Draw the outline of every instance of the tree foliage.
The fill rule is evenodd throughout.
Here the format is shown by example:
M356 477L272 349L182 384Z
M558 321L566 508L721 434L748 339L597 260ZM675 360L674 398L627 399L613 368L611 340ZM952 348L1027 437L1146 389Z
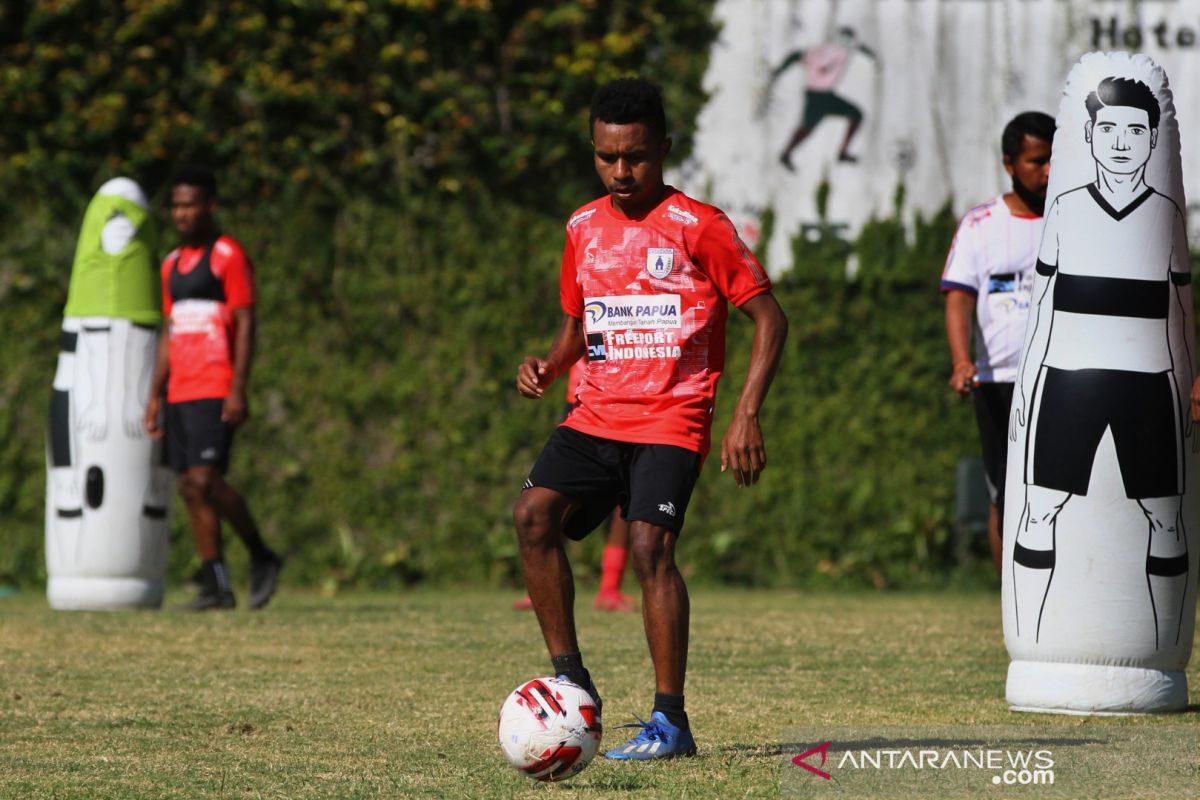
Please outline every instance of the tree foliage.
M339 202L364 194L387 197L434 190L453 193L471 184L526 202L558 201L583 186L577 157L586 140L587 103L597 83L626 74L640 73L662 84L685 152L690 141L687 126L705 100L699 86L714 33L710 0L238 0L198 4L179 0L44 0L0 5L0 181L47 197L70 193L69 207L78 206L100 179L123 172L155 185L179 161L200 161L218 168L227 197L264 198L292 192Z

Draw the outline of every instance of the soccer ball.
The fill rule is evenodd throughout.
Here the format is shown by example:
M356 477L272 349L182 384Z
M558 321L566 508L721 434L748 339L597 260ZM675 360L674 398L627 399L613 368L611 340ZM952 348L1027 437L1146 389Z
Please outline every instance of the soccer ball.
M555 781L567 779L579 773L591 762L598 750L602 733L602 724L593 698L584 689L565 679L547 677L531 680L520 685L509 695L501 709L498 722L498 736L500 745L511 766L540 781Z

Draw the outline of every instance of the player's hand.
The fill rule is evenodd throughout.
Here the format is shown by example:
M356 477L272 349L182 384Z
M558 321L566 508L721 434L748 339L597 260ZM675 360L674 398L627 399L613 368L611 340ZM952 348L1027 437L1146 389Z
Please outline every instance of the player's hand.
M545 388L553 381L554 376L547 362L532 356L526 356L518 369L516 380L516 388L522 396L532 399L539 399L543 397Z
M968 362L961 362L955 365L951 376L949 382L950 387L961 396L965 397L970 395L974 389L976 372L975 364Z
M1019 391L1014 395L1009 428L1009 440L1015 442L1017 439L1017 429L1025 426L1024 400L1023 393Z
M748 486L757 482L762 471L767 463L763 436L756 416L743 416L735 413L734 418L722 441L721 450L721 472L732 470L735 481L738 486Z
M163 430L159 422L161 407L161 400L158 396L154 396L149 399L143 417L143 427L147 434L154 440L160 440L163 436Z
M224 402L222 412L222 421L233 427L240 425L248 416L248 406L245 394L243 390L232 389Z

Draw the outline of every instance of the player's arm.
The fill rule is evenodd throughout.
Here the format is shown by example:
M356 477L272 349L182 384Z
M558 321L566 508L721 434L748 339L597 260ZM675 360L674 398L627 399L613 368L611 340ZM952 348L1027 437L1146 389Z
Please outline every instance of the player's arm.
M255 318L253 306L243 306L232 309L234 329L233 368L234 373L230 391L224 402L222 420L233 427L240 424L248 417L247 389L254 347L254 336Z
M792 65L798 62L803 58L804 50L795 50L788 55L772 72L769 79L772 83L785 71Z
M159 333L154 372L143 420L143 426L152 439L161 439L163 432L160 423L161 400L164 392L169 374L169 321L165 321Z
M976 368L970 354L970 340L973 316L975 311L976 296L962 289L950 289L945 292L945 325L947 338L952 360L952 372L949 382L950 387L962 396L969 396L973 390Z
M566 372L584 353L584 333L581 319L564 313L559 330L546 357L542 359L529 355L524 358L518 369L516 381L516 388L521 395L533 399L540 399L544 394L545 389L560 375Z
M754 296L739 307L754 323L755 329L747 376L730 425L722 441L721 450L721 472L732 469L737 485L744 486L756 483L767 462L764 441L758 418L760 409L775 375L783 350L788 328L786 316L772 293L768 291Z
M1026 331L1026 345L1018 369L1018 375L1012 403L1009 437L1011 441L1016 441L1018 427L1023 427L1027 421L1025 388L1031 369L1035 375L1041 368L1048 350L1050 325L1053 312L1052 306L1053 290L1057 277L1059 257L1058 231L1060 206L1057 197L1046 212L1042 240L1036 264L1035 280L1031 298L1030 319Z

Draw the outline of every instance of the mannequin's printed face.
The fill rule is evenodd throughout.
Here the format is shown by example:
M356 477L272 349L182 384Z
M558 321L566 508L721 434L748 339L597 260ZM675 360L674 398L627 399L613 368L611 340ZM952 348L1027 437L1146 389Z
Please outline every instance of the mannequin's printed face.
M1093 157L1102 168L1114 174L1131 174L1147 163L1156 142L1157 130L1150 128L1148 115L1145 110L1128 106L1109 106L1098 109L1095 122L1089 122L1088 133Z

